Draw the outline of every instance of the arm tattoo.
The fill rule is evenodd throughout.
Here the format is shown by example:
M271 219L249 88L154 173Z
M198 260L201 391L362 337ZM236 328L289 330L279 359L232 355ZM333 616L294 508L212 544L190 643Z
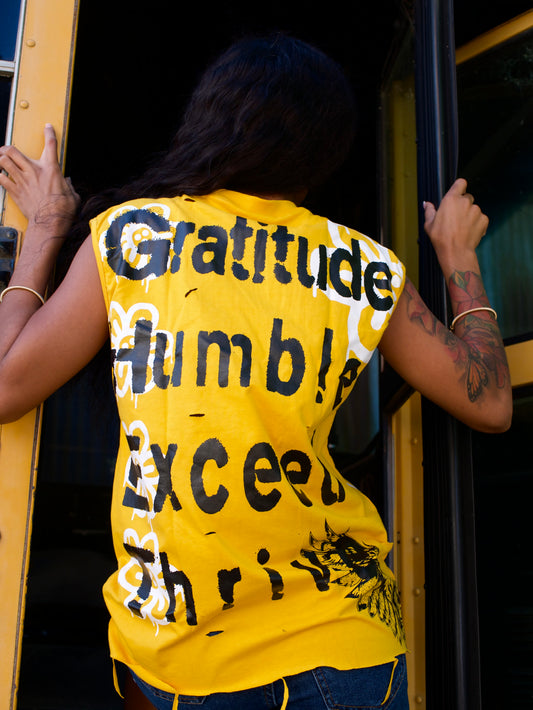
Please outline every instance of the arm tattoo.
M440 339L446 347L454 363L461 373L461 377L464 381L470 401L475 402L483 395L485 389L491 385L491 379L498 388L504 388L509 380L509 374L505 352L498 326L492 316L482 311L466 315L458 324L457 329L462 335L459 337L446 328L429 310L414 287L408 281L405 290L408 300L408 318L419 325L425 332ZM450 278L448 286L454 313L460 313L473 308L489 305L480 276L472 272L454 272Z

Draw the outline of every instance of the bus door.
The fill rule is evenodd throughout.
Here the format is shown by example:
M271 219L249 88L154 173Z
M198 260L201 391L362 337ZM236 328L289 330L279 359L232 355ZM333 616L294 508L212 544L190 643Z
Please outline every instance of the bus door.
M44 123L51 122L57 131L62 157L64 153L64 138L66 130L77 3L73 0L6 0L0 8L0 127L2 142L12 143L31 155L37 155L41 152ZM14 708L16 700L18 666L21 650L25 590L40 427L40 408L15 423L2 426L0 432L0 600L0 707ZM3 263L2 283L8 279L17 242L23 239L25 220L10 200L2 198L2 226L0 235Z
M383 367L381 382L387 442L391 531L396 544L395 568L399 581L409 649L411 707L489 709L529 707L533 693L531 575L528 526L530 502L533 496L533 472L530 438L533 427L533 306L528 294L533 275L532 75L533 12L529 11L489 29L491 20L504 21L512 9L501 6L484 16L482 4L471 2L455 8L455 30L460 43L455 56L456 70L449 75L449 99L443 101L444 79L432 87L433 96L455 114L456 125L436 122L430 115L422 122L437 134L428 159L438 168L437 151L452 146L449 173L467 177L469 189L492 221L478 251L489 299L497 312L510 366L514 397L514 416L510 431L500 436L467 431L428 407ZM417 172L416 145L428 139L415 130L415 80L415 40L409 30L397 51L382 88L382 230L420 288L416 223L425 184ZM444 21L446 40L436 38L442 48L449 39L454 15L440 16L430 23L429 35ZM435 68L425 63L417 68L425 81ZM428 251L421 248L420 272L428 269ZM428 286L440 290L436 270ZM424 9L447 4L419 2ZM478 37L480 23L488 30ZM447 317L445 301L441 315Z

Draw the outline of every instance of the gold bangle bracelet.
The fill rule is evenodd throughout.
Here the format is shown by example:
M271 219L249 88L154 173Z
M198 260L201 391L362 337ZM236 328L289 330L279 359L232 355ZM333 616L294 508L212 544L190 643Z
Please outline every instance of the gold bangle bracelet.
M459 319L471 313L482 311L486 311L492 313L495 319L497 320L497 313L493 308L489 307L479 307L470 309L463 312L454 317L450 326L450 330L454 332L455 325Z
M44 306L45 301L43 297L35 290L29 287L20 285L16 285L14 286L9 286L3 290L0 296L0 303L2 302L5 294L10 291L17 290L22 290L27 291L35 295L41 302Z

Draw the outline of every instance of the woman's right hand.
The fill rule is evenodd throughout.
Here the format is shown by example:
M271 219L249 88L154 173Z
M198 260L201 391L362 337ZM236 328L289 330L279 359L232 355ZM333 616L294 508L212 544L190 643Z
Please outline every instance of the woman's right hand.
M467 192L467 181L460 177L454 183L442 199L437 210L431 202L426 202L424 206L424 228L432 243L446 278L448 278L450 270L470 268L470 260L474 255L476 249L487 230L489 219L474 202L473 196Z
M8 174L0 173L0 184L15 202L28 221L28 227L38 226L40 235L46 234L56 237L64 236L70 226L78 208L80 199L68 179L64 178L58 162L56 134L52 125L46 124L44 131L44 148L38 161L29 158L13 146L0 146L0 168Z

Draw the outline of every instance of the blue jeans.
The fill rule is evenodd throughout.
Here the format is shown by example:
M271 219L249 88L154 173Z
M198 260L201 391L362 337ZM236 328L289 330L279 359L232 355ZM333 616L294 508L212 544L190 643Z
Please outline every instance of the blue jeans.
M216 693L205 696L178 695L178 710L191 709L200 705L203 710L280 710L288 692L287 710L409 710L405 656L401 655L396 666L392 663L361 669L339 671L329 667L323 667L284 678L260 687L228 693ZM157 710L173 710L174 695L152 687L132 673L134 680Z

